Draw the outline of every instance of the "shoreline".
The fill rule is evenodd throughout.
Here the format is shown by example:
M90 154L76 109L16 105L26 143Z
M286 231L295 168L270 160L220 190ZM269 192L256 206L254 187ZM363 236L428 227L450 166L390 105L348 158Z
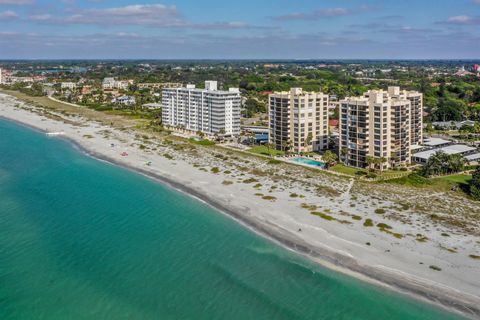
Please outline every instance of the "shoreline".
M228 216L257 234L282 247L301 255L322 266L379 286L383 287L436 306L448 311L472 318L480 318L479 298L456 290L445 285L396 271L380 268L359 263L355 258L334 250L309 243L291 231L284 228L280 225L257 218L249 214L247 209L241 210L230 205L220 198L216 198L192 186L186 185L179 180L144 169L139 165L135 166L111 157L106 152L102 153L90 148L66 134L57 138L67 141L80 151L91 157L134 172L140 174L205 203L219 212ZM0 119L5 119L37 131L46 133L42 128L20 120L0 115Z

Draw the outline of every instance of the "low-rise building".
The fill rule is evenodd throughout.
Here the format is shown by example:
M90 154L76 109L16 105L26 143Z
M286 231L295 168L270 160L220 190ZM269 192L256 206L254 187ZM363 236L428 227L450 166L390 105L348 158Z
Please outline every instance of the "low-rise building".
M72 82L62 82L61 85L61 89L67 89L72 90L76 89L77 85L76 83Z
M116 79L112 77L103 78L102 87L104 90L110 90L115 89L124 90L128 89L129 85L133 84L133 80L116 80Z
M476 148L465 145L457 144L445 146L439 148L435 148L413 154L412 157L413 162L420 164L426 164L431 156L432 156L438 152L443 152L449 155L458 154L464 156L466 160L470 159L470 161L478 160L478 157L480 157Z
M112 101L110 102L115 103L122 104L128 106L134 105L136 102L136 101L135 97L131 96L128 96L124 95L126 96L122 96L112 99Z
M164 82L166 83L138 83L137 85L139 89L154 89L173 88L181 88L183 84L179 83L168 83Z

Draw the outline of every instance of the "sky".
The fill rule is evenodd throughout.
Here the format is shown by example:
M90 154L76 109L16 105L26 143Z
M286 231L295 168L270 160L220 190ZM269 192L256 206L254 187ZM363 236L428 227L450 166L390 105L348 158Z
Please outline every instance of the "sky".
M480 58L480 0L245 0L18 0L0 0L0 59L475 59Z

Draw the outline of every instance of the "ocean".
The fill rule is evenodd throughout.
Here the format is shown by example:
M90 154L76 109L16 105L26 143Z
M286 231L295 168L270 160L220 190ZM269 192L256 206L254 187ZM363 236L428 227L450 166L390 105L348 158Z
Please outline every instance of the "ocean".
M153 319L455 319L459 317L413 299L324 268L259 236L204 203L143 176L87 156L65 141L4 120L0 120L0 320Z

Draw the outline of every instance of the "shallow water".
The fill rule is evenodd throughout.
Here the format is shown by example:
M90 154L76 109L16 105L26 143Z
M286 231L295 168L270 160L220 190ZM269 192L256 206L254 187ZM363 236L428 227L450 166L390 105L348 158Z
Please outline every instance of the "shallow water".
M66 142L0 119L0 320L17 319L192 319L454 319L459 318L433 307L318 266L258 236L202 203L142 176L85 156Z

